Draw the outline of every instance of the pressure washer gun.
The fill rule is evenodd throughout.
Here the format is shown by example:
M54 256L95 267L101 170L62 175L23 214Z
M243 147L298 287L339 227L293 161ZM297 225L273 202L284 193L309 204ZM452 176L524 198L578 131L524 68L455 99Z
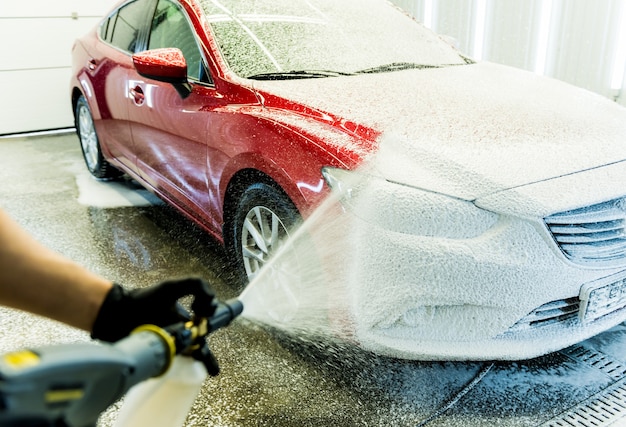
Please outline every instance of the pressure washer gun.
M185 369L200 367L202 374L189 402L182 415L184 420L207 373L214 376L220 372L217 362L210 350L206 339L209 334L227 325L243 312L243 305L237 298L223 302L214 300L215 311L212 317L197 319L163 328L152 325L141 326L127 337L111 345L107 344L86 343L64 344L10 353L0 357L0 427L27 426L83 427L95 426L101 413L137 385L124 399L124 405L135 390L141 395L127 411L126 420L135 417L135 421L123 421L123 425L158 425L136 417L143 411L138 405L146 405L147 397L166 398L159 408L144 408L143 412L170 424L162 424L172 427L181 420L172 420L171 413L181 409L176 407L176 397L180 398L180 386L168 391L175 399L170 399L162 393L167 389L163 379L178 368L171 379L177 381L185 381ZM179 362L188 364L174 369ZM142 392L138 391L141 387L148 387Z

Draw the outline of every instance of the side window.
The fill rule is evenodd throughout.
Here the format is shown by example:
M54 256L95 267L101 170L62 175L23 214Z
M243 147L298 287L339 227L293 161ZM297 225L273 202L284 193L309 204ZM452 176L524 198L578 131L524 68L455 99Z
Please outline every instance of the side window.
M182 10L175 4L168 0L159 0L152 23L148 44L148 49L167 48L177 48L181 50L186 61L188 69L188 75L189 79L201 82L210 83L209 77L192 29Z
M101 37L117 48L130 53L134 53L141 49L140 40L141 30L149 13L148 9L153 2L150 0L137 0L123 6L102 25L101 32ZM102 33L106 30L106 35Z
M110 16L104 20L101 24L100 31L100 35L101 39L105 41L110 43L111 39L111 35L114 21L117 16L117 14L113 14L115 15Z

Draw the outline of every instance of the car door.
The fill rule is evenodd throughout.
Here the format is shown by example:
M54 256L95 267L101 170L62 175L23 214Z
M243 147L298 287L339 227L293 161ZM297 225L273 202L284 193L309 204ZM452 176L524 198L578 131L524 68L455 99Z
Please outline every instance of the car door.
M99 30L100 34L100 48L93 51L98 53L90 57L86 66L91 72L93 82L92 87L95 96L91 97L97 102L97 112L95 123L101 143L106 152L130 170L135 171L135 155L129 120L129 113L127 89L129 74L133 68L131 55L143 49L145 45L146 26L145 15L151 15L154 10L156 0L134 0L123 5L104 20Z
M176 47L182 51L187 63L191 92L186 96L181 95L173 85L148 79L133 71L128 81L129 111L134 144L137 156L136 162L140 176L163 196L197 218L208 221L206 209L208 205L207 170L207 128L209 119L206 104L210 104L214 92L204 59L186 13L177 3L169 0L159 0L152 21L147 44L148 49Z

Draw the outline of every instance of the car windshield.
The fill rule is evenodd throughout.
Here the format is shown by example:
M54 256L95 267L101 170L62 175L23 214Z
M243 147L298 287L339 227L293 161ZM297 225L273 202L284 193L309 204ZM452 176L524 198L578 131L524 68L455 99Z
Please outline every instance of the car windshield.
M265 79L310 78L362 73L386 72L410 68L429 68L441 66L466 64L465 59L454 48L385 0L200 0L222 54L232 71L241 77Z

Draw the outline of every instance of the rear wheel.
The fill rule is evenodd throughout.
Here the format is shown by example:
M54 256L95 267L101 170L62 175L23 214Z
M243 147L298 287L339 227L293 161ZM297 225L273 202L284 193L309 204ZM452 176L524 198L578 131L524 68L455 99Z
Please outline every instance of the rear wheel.
M92 175L99 179L114 179L122 174L119 170L115 168L104 158L94 124L92 115L86 99L81 95L77 102L75 110L75 123L76 129L80 142L83 155L87 168Z

